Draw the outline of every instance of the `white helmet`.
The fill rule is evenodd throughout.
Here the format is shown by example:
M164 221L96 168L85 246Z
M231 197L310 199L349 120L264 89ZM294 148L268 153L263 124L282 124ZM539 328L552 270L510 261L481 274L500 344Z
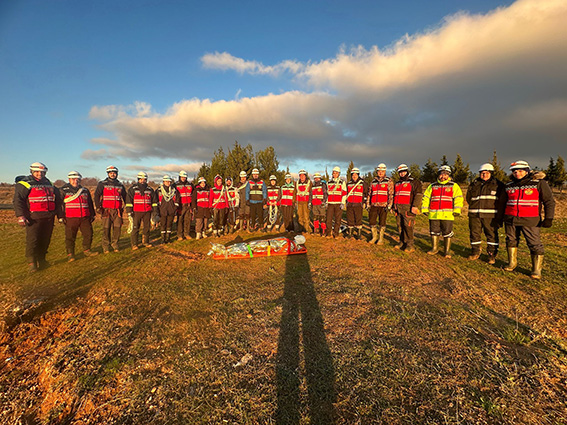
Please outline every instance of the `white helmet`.
M336 172L340 173L341 171L340 167L339 166L335 166L332 170L332 172Z
M317 178L321 179L322 177L321 173L319 172L315 172L313 176L315 180Z
M167 174L163 176L162 180L165 182L165 181L169 181L172 182L172 178Z
M251 174L255 175L253 174L259 175L259 170L256 168L253 169Z
M375 171L386 171L387 169L387 168L386 164L382 163L380 163L375 169Z
M307 175L307 172L303 169L301 169L298 174L299 175L303 175L301 174L306 175Z
M114 172L118 173L118 168L112 165L111 165L106 168L106 173Z
M200 178L199 176L198 183L206 182L206 181L205 177L201 176Z
M182 171L179 172L179 177L188 177L188 176L187 172L182 170Z
M239 177L247 177L247 175L246 171L242 171L239 173Z
M289 173L285 175L285 179L292 179L291 173L290 175Z
M269 179L270 181L272 180L276 180L277 182L277 179L275 175L270 175Z
M482 164L479 170L479 173L483 171L495 172L494 166L490 163L485 163L483 164Z
M137 175L137 179L146 179L147 181L148 177L148 174L146 172L140 171Z
M359 168L356 167L351 170L351 174L355 173L359 175L360 175L360 171Z
M521 169L525 169L530 170L530 166L529 166L528 162L522 160L518 160L518 161L513 162L510 167L510 170Z
M404 171L409 171L409 167L405 164L401 164L397 167L397 171L398 173Z
M445 172L451 175L452 171L449 165L443 165L439 167L437 174L439 174L443 172Z
M47 172L48 168L43 163L39 162L35 162L30 165L30 171L38 171Z
M82 177L82 175L77 171L70 171L67 176L69 179L74 178L81 179Z

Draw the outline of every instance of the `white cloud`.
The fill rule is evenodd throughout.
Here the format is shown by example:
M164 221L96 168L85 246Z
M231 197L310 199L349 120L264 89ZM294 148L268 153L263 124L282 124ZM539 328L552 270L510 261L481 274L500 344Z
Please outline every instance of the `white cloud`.
M254 75L263 75L278 76L285 72L298 73L305 66L293 60L287 60L273 66L268 66L264 65L260 62L254 61L250 61L236 57L226 52L221 53L216 52L204 54L201 60L204 68L209 69L232 70L242 74L246 73Z

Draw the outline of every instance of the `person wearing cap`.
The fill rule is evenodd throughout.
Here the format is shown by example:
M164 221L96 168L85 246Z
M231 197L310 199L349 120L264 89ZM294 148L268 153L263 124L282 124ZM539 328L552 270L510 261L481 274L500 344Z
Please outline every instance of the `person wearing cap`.
M299 229L300 232L305 232L310 231L309 208L309 201L311 188L312 184L305 170L301 169L299 172L299 178L296 184L296 196L297 214Z
M230 176L225 179L225 185L227 194L228 204L226 226L227 224L227 233L233 233L237 224L238 219L237 214L240 201L239 191L233 184L233 180Z
M265 207L268 211L268 219L266 220L266 224L264 224L264 229L270 232L273 230L278 228L281 196L281 192L280 187L278 184L278 179L273 173L270 177L270 183L266 189L266 192L268 196L268 200L266 203Z
M315 235L325 236L326 232L326 208L328 195L327 190L327 184L322 180L322 176L320 172L316 172L313 177L313 184L311 189L309 202L311 205L311 209L313 216L313 231Z
M293 214L295 206L295 185L292 178L291 174L287 173L285 176L285 183L281 187L281 196L280 203L282 214L282 223L280 227L280 232L283 231L292 232L294 229Z
M194 188L194 186L192 182L188 180L187 172L183 171L179 171L179 178L176 183L176 187L180 195L180 205L178 210L177 233L178 240L189 239L191 238L190 234L192 217L192 195Z
M160 229L163 244L170 242L174 219L179 209L181 196L177 188L173 184L173 179L167 174L162 177L162 183L157 190L158 204L160 220Z
M111 165L106 168L107 178L98 183L94 195L94 202L97 213L101 215L102 221L102 246L104 254L110 252L110 246L115 252L119 250L119 241L123 219L123 214L126 196L126 190L123 184L117 179L118 175L118 168Z
M551 189L544 179L545 175L543 172L531 172L529 164L525 161L521 160L512 163L510 167L512 174L512 180L505 186L506 204L504 214L504 220L506 236L506 243L509 261L504 270L513 271L517 266L517 252L520 235L523 234L530 251L532 263L531 277L540 280L543 266L544 250L540 235L540 227L550 228L554 219L555 203ZM540 214L543 208L543 216Z
M83 252L85 256L97 255L91 250L93 235L92 223L95 219L95 210L93 201L89 190L81 186L82 175L76 171L70 171L68 175L69 182L59 189L63 199L62 210L62 216L59 221L65 223L65 241L68 260L70 262L75 260L75 244L78 231L81 230L82 238Z
M361 236L362 224L363 206L365 205L368 192L368 184L360 178L360 170L356 167L351 170L351 179L347 184L347 196L346 200L347 222L348 230L347 237L355 236L355 239L359 240Z
M211 197L211 191L204 177L199 177L197 186L196 186L192 196L192 207L195 213L195 221L196 239L206 238L207 237L206 233L208 221L210 217Z
M15 187L13 202L15 213L19 224L26 228L26 246L25 255L27 259L30 273L48 267L46 256L54 225L54 219L55 215L61 216L61 198L59 192L46 177L47 168L43 163L35 162L30 165L30 175L18 181Z
M126 199L126 210L128 215L133 221L133 226L131 236L131 242L132 250L138 250L138 237L140 226L143 226L142 243L147 247L152 247L150 240L150 223L152 219L152 214L157 215L158 200L155 192L148 184L148 175L144 172L139 172L137 176L137 183L135 183L128 189Z
M213 236L222 236L226 225L228 205L228 194L224 185L222 176L216 175L214 178L214 183L210 191L211 206L213 219Z
M238 211L238 221L235 227L235 230L240 230L238 229L246 230L249 222L250 216L250 206L246 199L246 193L248 186L247 174L246 171L241 171L239 174L239 181L236 187L238 191L240 201Z
M392 206L392 210L396 216L397 225L400 236L399 242L394 248L407 252L415 252L414 239L415 217L420 211L423 190L421 181L412 177L409 168L406 164L400 164L396 170L399 178L394 187L394 196Z
M444 240L444 256L451 259L451 253L450 249L452 236L454 236L453 225L455 216L460 216L463 205L463 195L459 185L453 182L451 178L451 168L445 164L439 168L437 175L437 181L429 185L423 196L423 201L422 212L429 217L430 234L432 239L432 249L427 253L434 256L439 251L438 246L439 238L442 236Z
M488 264L495 264L499 245L498 230L502 223L506 199L504 193L504 184L494 176L494 169L493 165L489 163L484 163L479 170L479 177L474 180L469 186L466 195L466 199L468 206L469 229L470 233L471 253L468 259L473 260L480 259L482 234L485 233L487 244Z
M332 177L327 184L327 199L326 222L326 237L330 238L332 237L337 238L339 234L342 218L342 213L345 208L346 198L347 193L346 188L346 182L340 178L340 167L335 166L332 171Z
M369 223L372 233L372 238L369 242L373 244L383 245L386 226L387 215L392 206L393 201L394 185L392 180L386 176L387 167L384 163L380 163L375 170L375 176L369 188L369 195L367 201L367 208L369 208ZM378 231L377 221L379 226Z
M250 220L248 226L248 232L261 229L263 228L264 222L263 208L267 200L267 191L266 184L259 178L259 169L255 168L252 171L252 177L248 182L245 192L245 198L250 207Z

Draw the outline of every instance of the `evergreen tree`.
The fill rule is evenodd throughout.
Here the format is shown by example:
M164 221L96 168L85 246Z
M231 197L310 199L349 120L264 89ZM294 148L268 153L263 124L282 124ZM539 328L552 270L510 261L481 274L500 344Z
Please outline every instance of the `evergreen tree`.
M442 159L441 160L441 164L440 164L441 166L445 165L449 165L446 155L443 155Z
M203 162L198 172L196 181L193 183L197 184L198 182L198 177L205 177L205 178L210 186L211 182L209 181L210 167L207 163Z
M212 159L208 177L207 182L212 186L214 183L213 179L217 174L223 177L223 181L226 176L227 164L227 160L223 148L219 147L215 152Z
M371 184L374 177L373 178L373 173L369 171L364 176L363 180L369 185Z
M455 162L452 168L453 181L457 183L464 183L468 181L470 173L470 169L469 164L464 165L464 164L460 155L461 154L457 154Z
M250 144L243 148L236 140L233 147L233 148L229 150L226 160L226 169L227 175L232 177L238 181L240 172L245 171L250 175L254 162L254 157L253 150Z
M330 180L330 176L329 175L327 165L325 168L325 181L328 182Z
M352 160L351 160L348 167L346 177L348 182L351 178L351 174L353 167L354 169L354 164Z
M555 162L553 158L554 157L550 157L550 161L547 170L545 171L546 175L546 180L550 183L548 184L552 187L556 185L556 175L557 171Z
M421 180L422 176L422 173L420 168L418 164L412 163L409 167L409 171L412 177L416 179Z
M555 166L556 172L556 185L562 188L563 188L563 186L567 180L567 172L565 168L565 163L564 159L560 156L558 156Z
M256 152L256 164L259 169L260 173L260 178L266 181L268 181L270 175L274 174L276 176L279 183L283 182L283 180L285 173L278 169L279 165L279 161L277 160L277 156L273 147L269 146L264 150Z
M437 165L434 161L433 163L430 157L427 162L422 169L421 178L422 182L432 182L436 181L437 171Z
M494 151L493 154L493 158L491 162L494 168L493 176L497 179L505 183L507 183L510 179L508 175L506 173L502 168L500 163L498 160L496 151Z

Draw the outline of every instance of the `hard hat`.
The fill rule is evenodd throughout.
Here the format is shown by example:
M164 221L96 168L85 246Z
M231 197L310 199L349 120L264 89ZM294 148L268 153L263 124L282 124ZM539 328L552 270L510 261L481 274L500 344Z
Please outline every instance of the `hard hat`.
M239 177L247 177L247 175L246 171L242 171L239 173Z
M218 179L222 180L221 181L221 183L223 179L221 175L217 174L217 176L216 174L213 180L213 181L215 184Z
M320 172L315 172L313 177L316 178L317 178L321 179L322 177Z
M285 179L292 179L291 173L290 175L289 173L285 175Z
M148 174L146 172L140 171L137 175L137 179L146 179L147 181L148 177Z
M81 179L82 177L82 175L77 171L70 171L67 176L69 179L74 178Z
M439 167L437 174L444 172L448 173L450 175L452 172L451 167L447 165L443 165Z
M494 166L490 163L486 163L482 164L479 170L479 173L483 171L488 171L493 172L495 171Z
M332 170L332 172L336 172L340 173L341 171L340 167L339 166L335 166Z
M277 182L277 179L275 175L270 175L269 180L276 180Z
M172 178L168 175L167 174L163 176L163 181L166 182L164 181L168 181L172 182Z
M407 165L405 164L400 164L397 168L397 172L399 173L403 171L409 171L409 169Z
M106 168L106 173L114 172L118 173L118 168L112 165L111 165Z
M206 181L205 177L201 176L203 177L199 177L198 182L199 183L206 182Z
M353 173L359 174L357 175L360 175L360 171L359 168L355 168L357 167L353 168L351 171L351 175Z
M302 175L307 175L307 172L303 169L301 169L298 174L300 175L304 174Z
M179 177L188 177L188 176L187 172L182 170L182 171L179 172Z
M259 174L259 170L256 168L253 169L251 174Z
M510 167L510 170L521 169L525 169L529 170L530 168L528 162L522 160L518 160L518 161L513 162Z
M40 171L47 172L48 168L43 163L39 162L35 162L30 165L30 171Z
M381 171L379 170L386 171L387 169L387 168L386 164L382 163L380 163L375 169L375 171Z

